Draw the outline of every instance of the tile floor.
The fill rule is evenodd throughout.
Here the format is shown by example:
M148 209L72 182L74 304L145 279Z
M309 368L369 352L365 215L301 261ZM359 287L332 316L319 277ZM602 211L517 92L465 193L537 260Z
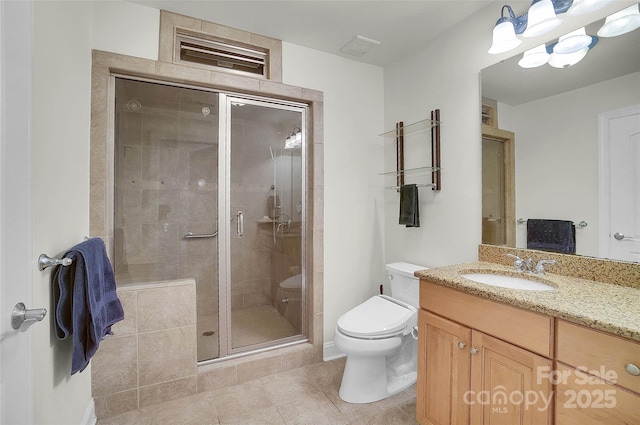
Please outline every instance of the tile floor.
M347 404L337 396L346 359L342 358L326 362L316 363L229 387L200 393L193 396L98 420L97 425L156 425L173 424L188 425L241 424L264 424L345 425L350 424L387 425L415 424L415 385L392 397L371 404Z

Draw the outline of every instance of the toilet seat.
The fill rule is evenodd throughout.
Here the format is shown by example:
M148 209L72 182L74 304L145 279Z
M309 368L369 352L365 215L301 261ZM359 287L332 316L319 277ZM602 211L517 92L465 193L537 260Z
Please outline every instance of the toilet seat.
M412 306L381 294L373 297L344 314L338 321L337 326L339 331L346 335L357 338L372 339L384 338L404 333L408 321L412 316L416 314L416 309Z

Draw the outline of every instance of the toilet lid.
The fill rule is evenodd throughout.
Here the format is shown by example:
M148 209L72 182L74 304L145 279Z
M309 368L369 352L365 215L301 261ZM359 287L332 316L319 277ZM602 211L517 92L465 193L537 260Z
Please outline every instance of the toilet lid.
M286 289L300 289L302 285L302 276L303 275L300 274L290 277L279 284L280 287Z
M417 312L414 307L388 297L379 295L373 297L349 311L339 318L337 325L340 331L347 335L358 337L376 337L395 334L405 329L407 321Z

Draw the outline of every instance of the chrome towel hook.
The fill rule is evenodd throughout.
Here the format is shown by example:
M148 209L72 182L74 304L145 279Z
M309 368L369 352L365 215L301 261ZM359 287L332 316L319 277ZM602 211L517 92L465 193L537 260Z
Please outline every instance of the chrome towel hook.
M48 255L42 254L38 258L38 270L42 271L49 267L59 265L67 266L71 265L73 260L70 258L65 258L59 259L46 256Z

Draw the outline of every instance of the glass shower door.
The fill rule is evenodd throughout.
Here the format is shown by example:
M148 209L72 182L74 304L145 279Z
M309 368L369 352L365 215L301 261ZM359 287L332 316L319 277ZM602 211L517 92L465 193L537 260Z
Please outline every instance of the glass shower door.
M277 343L302 339L303 334L304 294L302 245L303 241L304 201L303 145L305 124L305 109L300 106L278 104L256 100L229 97L228 104L229 192L228 204L229 224L229 263L230 267L228 292L227 339L229 354L273 345Z
M196 280L197 337L198 361L219 357L218 305L218 243L214 234L218 226L218 159L219 93L144 81L115 78L114 150L115 159L114 218L114 267L118 284L160 282L191 278Z

